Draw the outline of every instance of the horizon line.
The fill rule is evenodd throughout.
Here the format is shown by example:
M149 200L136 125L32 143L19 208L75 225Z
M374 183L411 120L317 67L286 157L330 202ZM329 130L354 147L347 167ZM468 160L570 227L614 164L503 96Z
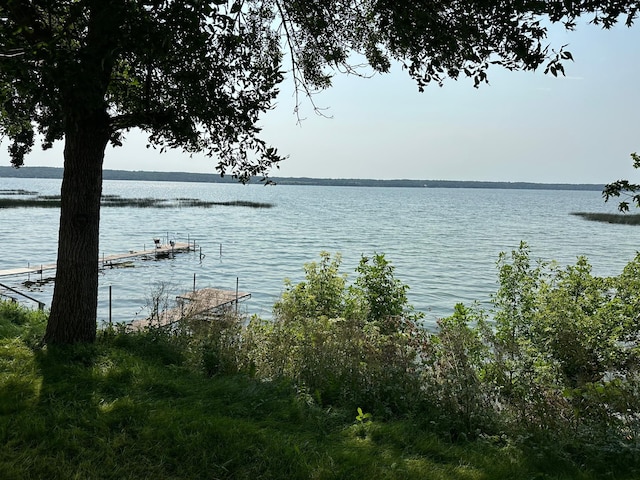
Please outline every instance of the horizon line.
M370 182L374 183L389 182L404 182L417 183L421 182L446 183L485 184L520 185L527 185L592 187L602 188L605 184L599 183L542 182L515 180L477 180L423 179L399 178L387 179L344 177L326 177L294 176L286 177L269 175L265 177L259 176L252 177L252 182L264 178L272 180L277 183L277 180L305 181L334 182ZM164 176L171 175L190 176L209 177L219 183L234 183L238 180L230 175L222 176L218 173L213 173L174 171L136 170L112 169L103 169L103 173L108 172L127 174ZM17 172L32 169L54 170L62 172L65 168L61 167L34 165L25 165L20 167L6 166L0 166L0 170ZM19 175L8 175L7 177L39 178ZM129 180L139 180L134 177Z

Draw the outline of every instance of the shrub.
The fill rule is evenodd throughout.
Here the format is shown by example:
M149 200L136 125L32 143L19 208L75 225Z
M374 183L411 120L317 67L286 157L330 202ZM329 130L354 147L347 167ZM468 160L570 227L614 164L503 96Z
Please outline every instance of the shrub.
M339 272L341 261L341 254L336 254L334 258L327 252L320 252L321 259L319 263L311 262L304 265L305 280L293 286L289 279L285 279L285 290L280 298L274 305L273 309L275 317L284 321L300 318L317 318L321 317L336 318L344 314L350 299L346 296L346 285L347 275Z
M425 395L431 408L426 415L439 430L450 433L454 437L474 435L478 432L492 432L498 429L497 412L494 407L496 384L488 381L486 369L489 355L489 347L484 343L482 334L486 328L486 314L476 306L469 308L457 303L452 316L438 320L438 331L430 337L431 348L424 362L422 371Z
M418 361L426 338L425 331L416 324L420 317L408 305L405 292L408 288L393 278L393 267L380 255L373 256L373 262L363 256L357 271L360 275L354 284L346 287L347 276L339 272L340 256L332 257L323 251L320 264L312 263L305 265L305 281L295 285L287 282L281 298L275 305L273 322L254 318L249 324L247 334L248 357L255 373L262 378L286 378L319 403L344 406L350 408L365 407L369 410L388 413L406 412L416 401L420 391Z
M205 317L199 316L192 318L186 318L181 321L181 327L188 331L186 347L190 364L202 371L208 376L237 374L244 363L241 359L242 334L244 318L232 311L226 311L219 314Z
M438 398L456 399L449 411L459 411L471 427L471 412L484 411L491 404L501 423L513 436L543 435L565 444L600 450L609 448L637 450L640 401L638 355L638 287L640 280L640 255L633 260L618 278L593 277L587 259L580 257L575 264L563 270L554 265L539 263L532 267L527 246L523 243L511 256L501 255L498 262L500 286L493 300L492 320L485 322L482 313L469 314L469 310L458 306L453 317L441 321L436 346L443 345L433 363L431 382L438 380L437 373L445 358L450 366L447 381L434 382L442 389Z

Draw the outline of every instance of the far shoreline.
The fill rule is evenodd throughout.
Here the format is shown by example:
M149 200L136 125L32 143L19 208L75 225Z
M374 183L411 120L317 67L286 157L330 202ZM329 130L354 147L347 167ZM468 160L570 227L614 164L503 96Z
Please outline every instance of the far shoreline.
M296 177L275 177L269 176L269 180L278 185L323 186L374 187L433 188L474 188L497 189L548 190L602 191L605 184L578 184L556 183L512 182L437 180L392 179L388 180ZM147 181L163 182L220 183L237 183L238 180L230 176L221 177L217 174L175 172L133 171L104 169L103 174L103 180ZM8 166L0 166L0 178L35 178L58 179L62 178L63 169L56 167L26 166L19 168L15 168ZM261 177L253 177L249 183L254 184L263 183Z

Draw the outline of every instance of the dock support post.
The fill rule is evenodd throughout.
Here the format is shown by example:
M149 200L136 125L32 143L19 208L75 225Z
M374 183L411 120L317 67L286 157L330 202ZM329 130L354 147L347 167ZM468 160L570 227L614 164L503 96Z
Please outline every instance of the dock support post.
M237 276L236 281L236 286L235 305L235 311L237 315L238 309L238 299L239 283L239 279Z
M193 291L195 294L196 288L196 273L194 273L193 280Z
M112 325L112 285L109 285L109 328L111 331Z

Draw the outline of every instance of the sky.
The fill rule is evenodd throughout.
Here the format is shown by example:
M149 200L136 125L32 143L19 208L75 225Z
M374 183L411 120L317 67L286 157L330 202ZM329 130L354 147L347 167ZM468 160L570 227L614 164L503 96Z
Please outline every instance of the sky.
M475 89L471 79L448 80L442 88L431 84L422 94L405 71L396 65L389 74L365 78L337 74L331 88L313 97L315 104L323 108L324 117L315 114L308 100L302 99L300 123L294 113L293 83L288 77L282 85L276 107L262 118L263 138L288 157L270 176L287 177L459 180L559 183L607 183L624 177L637 182L640 172L633 171L630 153L640 150L640 28L619 26L607 32L588 24L573 32L566 32L558 27L550 31L549 42L556 47L566 44L575 61L565 63L566 77L554 77L541 72L510 72L498 67L489 70L489 84ZM190 156L174 149L162 154L146 148L146 139L141 132L130 132L123 147L107 149L103 168L110 169L215 173L215 160L204 156ZM62 166L62 144L44 153L36 148L25 160L25 165ZM4 143L0 152L3 164L10 164Z

